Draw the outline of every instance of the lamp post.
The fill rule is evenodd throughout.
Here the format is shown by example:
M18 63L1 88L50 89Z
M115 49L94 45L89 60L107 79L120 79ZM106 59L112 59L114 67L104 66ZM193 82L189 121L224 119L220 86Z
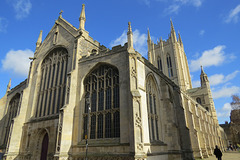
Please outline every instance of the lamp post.
M88 157L88 137L89 123L89 118L91 109L90 104L90 99L88 96L86 99L86 103L88 107L87 122L87 128L85 136L86 144L86 156L85 160L88 160L87 155Z

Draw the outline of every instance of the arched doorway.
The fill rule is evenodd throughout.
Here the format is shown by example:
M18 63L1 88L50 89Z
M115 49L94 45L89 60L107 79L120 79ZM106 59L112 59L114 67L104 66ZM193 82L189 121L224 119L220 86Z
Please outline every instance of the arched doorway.
M44 136L42 143L41 153L41 157L40 160L47 160L48 147L49 139L47 132Z

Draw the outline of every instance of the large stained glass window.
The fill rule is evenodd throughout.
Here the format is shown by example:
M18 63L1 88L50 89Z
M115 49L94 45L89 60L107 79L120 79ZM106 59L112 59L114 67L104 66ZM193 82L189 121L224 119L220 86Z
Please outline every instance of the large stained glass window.
M114 138L120 137L120 120L119 97L119 74L118 69L112 66L103 64L105 65L101 65L94 70L86 77L84 81L85 91L85 110L83 116L84 121L83 127L84 133L83 137L85 137L87 130L87 123L88 109L90 104L90 110L89 125L90 123L89 131L89 135L90 139ZM91 99L88 103L86 99Z
M66 87L67 72L67 68L68 58L67 50L63 48L57 48L55 49L49 53L43 61L41 67L41 73L40 88L38 96L37 108L36 110L35 117L44 117L50 115L58 114L60 109L64 104Z

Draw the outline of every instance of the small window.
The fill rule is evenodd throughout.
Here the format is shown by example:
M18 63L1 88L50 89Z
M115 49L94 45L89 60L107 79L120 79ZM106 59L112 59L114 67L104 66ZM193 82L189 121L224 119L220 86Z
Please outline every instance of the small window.
M158 62L158 67L159 71L162 71L162 62L160 57L158 57L157 64Z
M167 56L167 63L168 71L168 75L169 77L173 77L173 72L171 58L169 54Z
M196 100L199 104L203 104L201 102L201 98L197 97Z
M92 54L96 54L97 52L97 50L96 49L92 49Z

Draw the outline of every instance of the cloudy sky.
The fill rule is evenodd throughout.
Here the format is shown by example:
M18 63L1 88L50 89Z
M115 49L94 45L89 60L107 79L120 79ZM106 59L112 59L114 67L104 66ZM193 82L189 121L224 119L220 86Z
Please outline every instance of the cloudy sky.
M209 1L205 0L108 0L101 1L95 0L72 0L71 2L62 0L55 1L43 0L39 1L29 0L0 0L0 7L0 98L6 93L6 87L10 78L12 79L12 88L27 78L29 63L29 59L33 54L35 50L35 46L40 30L43 30L43 38L45 38L57 19L61 10L63 10L63 17L74 26L78 28L79 24L78 20L81 10L81 4L86 3L86 29L93 38L109 48L115 45L124 44L126 41L127 25L129 20L131 22L134 34L134 46L145 58L147 54L147 29L149 28L151 36L155 43L162 37L162 39L167 39L170 32L170 19L172 19L176 31L180 33L182 38L190 69L192 79L194 87L199 87L200 66L202 65L209 78L213 96L218 116L219 122L229 121L231 94L240 94L240 51L239 47L240 27L240 0L223 1L213 0Z

